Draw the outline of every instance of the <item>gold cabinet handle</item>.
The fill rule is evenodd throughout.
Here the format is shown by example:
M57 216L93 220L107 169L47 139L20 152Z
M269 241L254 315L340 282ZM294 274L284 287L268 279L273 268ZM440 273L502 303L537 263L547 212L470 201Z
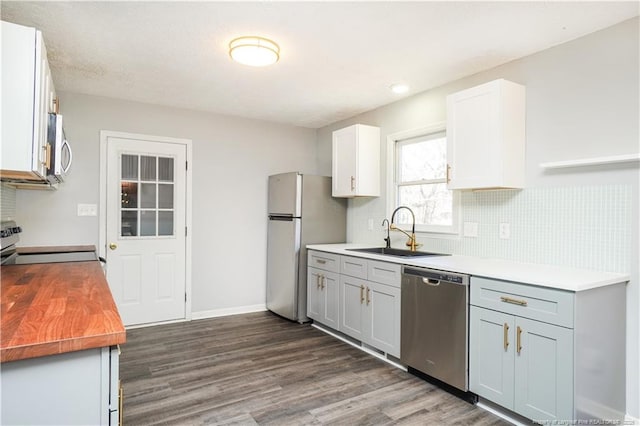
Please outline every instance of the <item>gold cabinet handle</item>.
M519 305L522 306L527 306L527 302L526 300L514 299L509 297L503 296L500 297L500 298L502 302Z
M521 342L521 336L522 330L520 326L518 326L517 329L517 354L520 355L522 347Z
M119 380L119 411L118 415L119 417L118 421L120 426L124 425L123 424L123 410L124 392L123 388Z
M45 157L42 163L47 169L51 169L51 144L47 143L41 148L44 150L44 157Z
M316 274L316 286L318 290L320 287L320 275L318 274Z
M316 262L319 264L326 264L326 261L322 259L316 259Z
M361 304L364 303L364 289L365 289L364 285L361 285L360 288L360 302Z
M503 342L504 350L507 351L509 343L508 338L508 333L509 327L507 323L504 323L503 328L503 334L504 332L503 338Z
M366 289L366 305L368 306L370 303L370 289L368 286Z
M325 277L324 275L320 275L320 282L321 290L324 290L325 286L324 281L325 283Z
M355 189L355 177L353 176L351 176L351 190L354 191Z
M448 164L447 163L446 174L446 183L450 183L451 178L450 177L451 166Z
M117 244L115 243L111 243L110 242L109 247L112 250L116 250L117 248Z

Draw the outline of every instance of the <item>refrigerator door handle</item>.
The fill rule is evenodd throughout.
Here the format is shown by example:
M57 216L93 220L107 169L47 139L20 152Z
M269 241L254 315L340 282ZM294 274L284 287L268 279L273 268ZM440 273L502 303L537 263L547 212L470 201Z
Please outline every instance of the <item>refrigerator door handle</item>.
M291 215L269 215L269 220L284 221L292 221L297 218Z

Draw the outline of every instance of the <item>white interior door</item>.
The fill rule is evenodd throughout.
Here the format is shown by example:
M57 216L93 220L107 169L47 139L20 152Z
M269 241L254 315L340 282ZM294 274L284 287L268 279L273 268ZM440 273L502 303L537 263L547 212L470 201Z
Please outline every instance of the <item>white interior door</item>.
M186 310L186 145L119 137L107 137L106 193L106 240L107 278L124 324L133 325L181 319L185 318Z

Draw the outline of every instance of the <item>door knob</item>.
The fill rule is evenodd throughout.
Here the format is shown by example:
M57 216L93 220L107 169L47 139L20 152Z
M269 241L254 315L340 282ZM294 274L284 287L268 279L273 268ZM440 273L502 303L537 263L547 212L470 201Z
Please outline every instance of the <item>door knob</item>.
M117 248L117 244L115 243L111 243L110 242L109 247L111 250L115 250Z

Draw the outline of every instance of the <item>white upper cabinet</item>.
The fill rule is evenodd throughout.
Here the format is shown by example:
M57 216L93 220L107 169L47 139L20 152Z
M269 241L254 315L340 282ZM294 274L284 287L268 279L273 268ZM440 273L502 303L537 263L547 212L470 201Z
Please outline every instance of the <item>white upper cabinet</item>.
M525 86L501 79L449 95L447 99L447 144L448 174L448 189L482 189L505 188L523 188L525 172Z
M2 117L0 172L2 178L34 180L42 180L46 179L47 163L49 156L47 140L48 113L56 110L54 88L41 32L36 29L1 21L2 42L2 77L1 81L2 99Z
M380 196L380 131L379 127L357 124L333 132L332 157L332 196L337 197L353 197L364 196L375 197Z

